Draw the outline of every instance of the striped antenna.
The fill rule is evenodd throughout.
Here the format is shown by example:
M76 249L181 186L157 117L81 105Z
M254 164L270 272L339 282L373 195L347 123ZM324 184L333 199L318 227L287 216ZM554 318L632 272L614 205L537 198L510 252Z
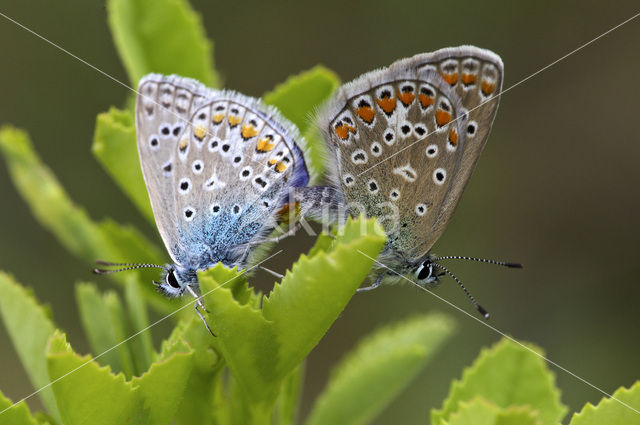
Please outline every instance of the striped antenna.
M523 268L523 265L519 263L506 262L489 259L480 258L464 256L444 256L440 257L434 258L434 261L453 259L469 260L472 261L481 262L513 268Z
M473 304L474 306L480 313L485 319L489 319L490 316L487 310L482 307L475 299L462 283L455 275L442 265L436 263L432 263L433 266L442 270L457 282L459 286L464 292Z
M98 265L110 267L121 267L117 269L111 269L95 268L91 271L95 274L110 274L130 270L144 268L159 268L165 270L167 269L163 266L154 264L140 263L117 263L100 260L96 260L95 263Z

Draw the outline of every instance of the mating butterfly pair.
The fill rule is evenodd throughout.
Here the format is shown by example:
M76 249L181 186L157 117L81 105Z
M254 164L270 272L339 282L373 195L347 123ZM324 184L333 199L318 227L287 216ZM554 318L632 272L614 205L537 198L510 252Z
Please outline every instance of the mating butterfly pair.
M136 110L137 141L141 164L157 227L174 264L163 266L162 280L155 285L169 297L181 296L187 291L197 298L199 289L197 271L207 269L220 262L229 267L245 268L251 261L252 248L268 239L291 202L296 204L303 217L317 217L329 209L333 220L341 222L348 214L379 218L388 238L378 260L399 275L412 274L420 284L434 283L442 273L453 275L436 261L457 257L434 257L429 251L448 223L487 139L496 113L504 69L500 58L492 52L466 45L402 59L385 68L371 72L339 88L320 113L317 120L331 154L328 162L330 186L307 186L312 179L305 142L294 125L262 101L230 91L214 91L191 79L174 76L148 75L140 81ZM384 278L395 275L380 266L373 271L373 283L365 290L378 286ZM123 265L127 269L154 265L101 263L105 265ZM486 318L487 314L467 292L473 303ZM481 260L514 267L518 264ZM97 272L115 272L98 268Z

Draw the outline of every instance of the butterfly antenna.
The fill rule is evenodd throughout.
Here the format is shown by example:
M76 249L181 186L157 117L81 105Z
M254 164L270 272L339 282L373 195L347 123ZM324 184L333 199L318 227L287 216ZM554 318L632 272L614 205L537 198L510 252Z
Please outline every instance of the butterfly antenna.
M453 259L469 260L472 261L481 262L513 268L523 268L523 265L519 263L506 262L489 259L471 257L463 256L446 256L434 258L434 261Z
M95 274L110 274L130 270L142 268L159 268L165 270L167 269L163 266L154 264L142 263L115 263L101 260L97 260L94 262L98 265L110 267L121 267L116 269L111 269L95 268L91 271Z
M458 278L451 272L446 268L438 264L434 263L433 262L433 266L442 270L457 282L459 286L464 292L470 300L474 306L480 313L485 319L489 319L490 316L487 310L482 307L475 299Z

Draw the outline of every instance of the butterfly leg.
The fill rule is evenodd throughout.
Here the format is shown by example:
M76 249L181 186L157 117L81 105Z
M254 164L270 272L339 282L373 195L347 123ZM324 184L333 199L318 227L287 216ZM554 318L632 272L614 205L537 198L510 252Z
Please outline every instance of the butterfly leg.
M383 279L384 275L383 276L382 274L377 276L373 284L369 286L360 288L357 289L357 292L364 292L372 290L380 286L381 283Z
M195 305L195 310L197 314L203 322L206 328L212 336L216 337L216 336L212 331L209 326L200 310L198 309L199 305L204 311L208 313L209 312L205 309L203 304L199 304L200 300L197 301Z
M324 225L335 224L342 226L346 221L348 215L345 201L340 191L333 187L329 186L315 186L311 187L303 187L295 188L291 197L299 207L299 213L301 217L310 219Z
M293 236L302 226L303 225L298 222L291 228L286 232L276 237L271 238L262 240L257 242L251 242L250 244L251 246L266 243L275 243L280 241L290 236Z
M191 286L187 285L186 288L195 299L195 303L194 306L196 313L200 318L203 322L205 326L212 336L216 336L211 330L202 313L198 308L199 306L205 313L209 313L203 303L201 299L195 292Z

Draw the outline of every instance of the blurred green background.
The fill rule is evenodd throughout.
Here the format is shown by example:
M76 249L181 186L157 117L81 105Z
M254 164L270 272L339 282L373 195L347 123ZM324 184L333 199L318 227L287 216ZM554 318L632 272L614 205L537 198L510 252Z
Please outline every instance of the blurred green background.
M502 332L543 346L552 360L608 392L639 379L640 224L638 107L640 64L640 17L504 94L488 145L451 223L435 247L436 253L482 256L523 262L525 270L508 270L476 263L451 263L451 267L492 315L490 324ZM494 50L504 59L506 89L638 12L638 2L553 1L415 2L364 1L284 2L223 2L198 0L192 3L201 14L208 34L215 42L215 63L228 87L257 97L287 77L320 63L332 69L345 81L399 58L452 45L472 44ZM90 150L96 114L125 101L128 90L0 17L0 120L29 130L37 150L77 202L95 218L109 216L126 223L133 223L159 242L156 231L147 224L92 157ZM380 325L419 312L438 310L451 314L459 323L459 333L410 387L377 419L376 424L428 423L427 409L441 404L451 382L482 348L496 341L500 335L414 287L397 286L357 295L308 360L303 412L325 384L330 367L365 334ZM95 280L107 290L112 283L92 276L86 264L71 256L37 223L10 183L4 161L0 161L0 268L14 274L21 283L32 286L38 298L52 306L56 323L69 333L69 340L79 352L88 352L75 304L73 286L77 280ZM30 2L2 2L1 11L118 79L127 81L107 28L105 5L99 1ZM16 401L33 391L4 330L0 327L0 389ZM597 402L603 395L553 366L566 403L575 411L587 401ZM282 244L285 251L267 266L282 272L314 239L301 235ZM448 279L436 293L474 315L473 308L455 284ZM259 287L269 287L269 275L259 274L253 279Z

